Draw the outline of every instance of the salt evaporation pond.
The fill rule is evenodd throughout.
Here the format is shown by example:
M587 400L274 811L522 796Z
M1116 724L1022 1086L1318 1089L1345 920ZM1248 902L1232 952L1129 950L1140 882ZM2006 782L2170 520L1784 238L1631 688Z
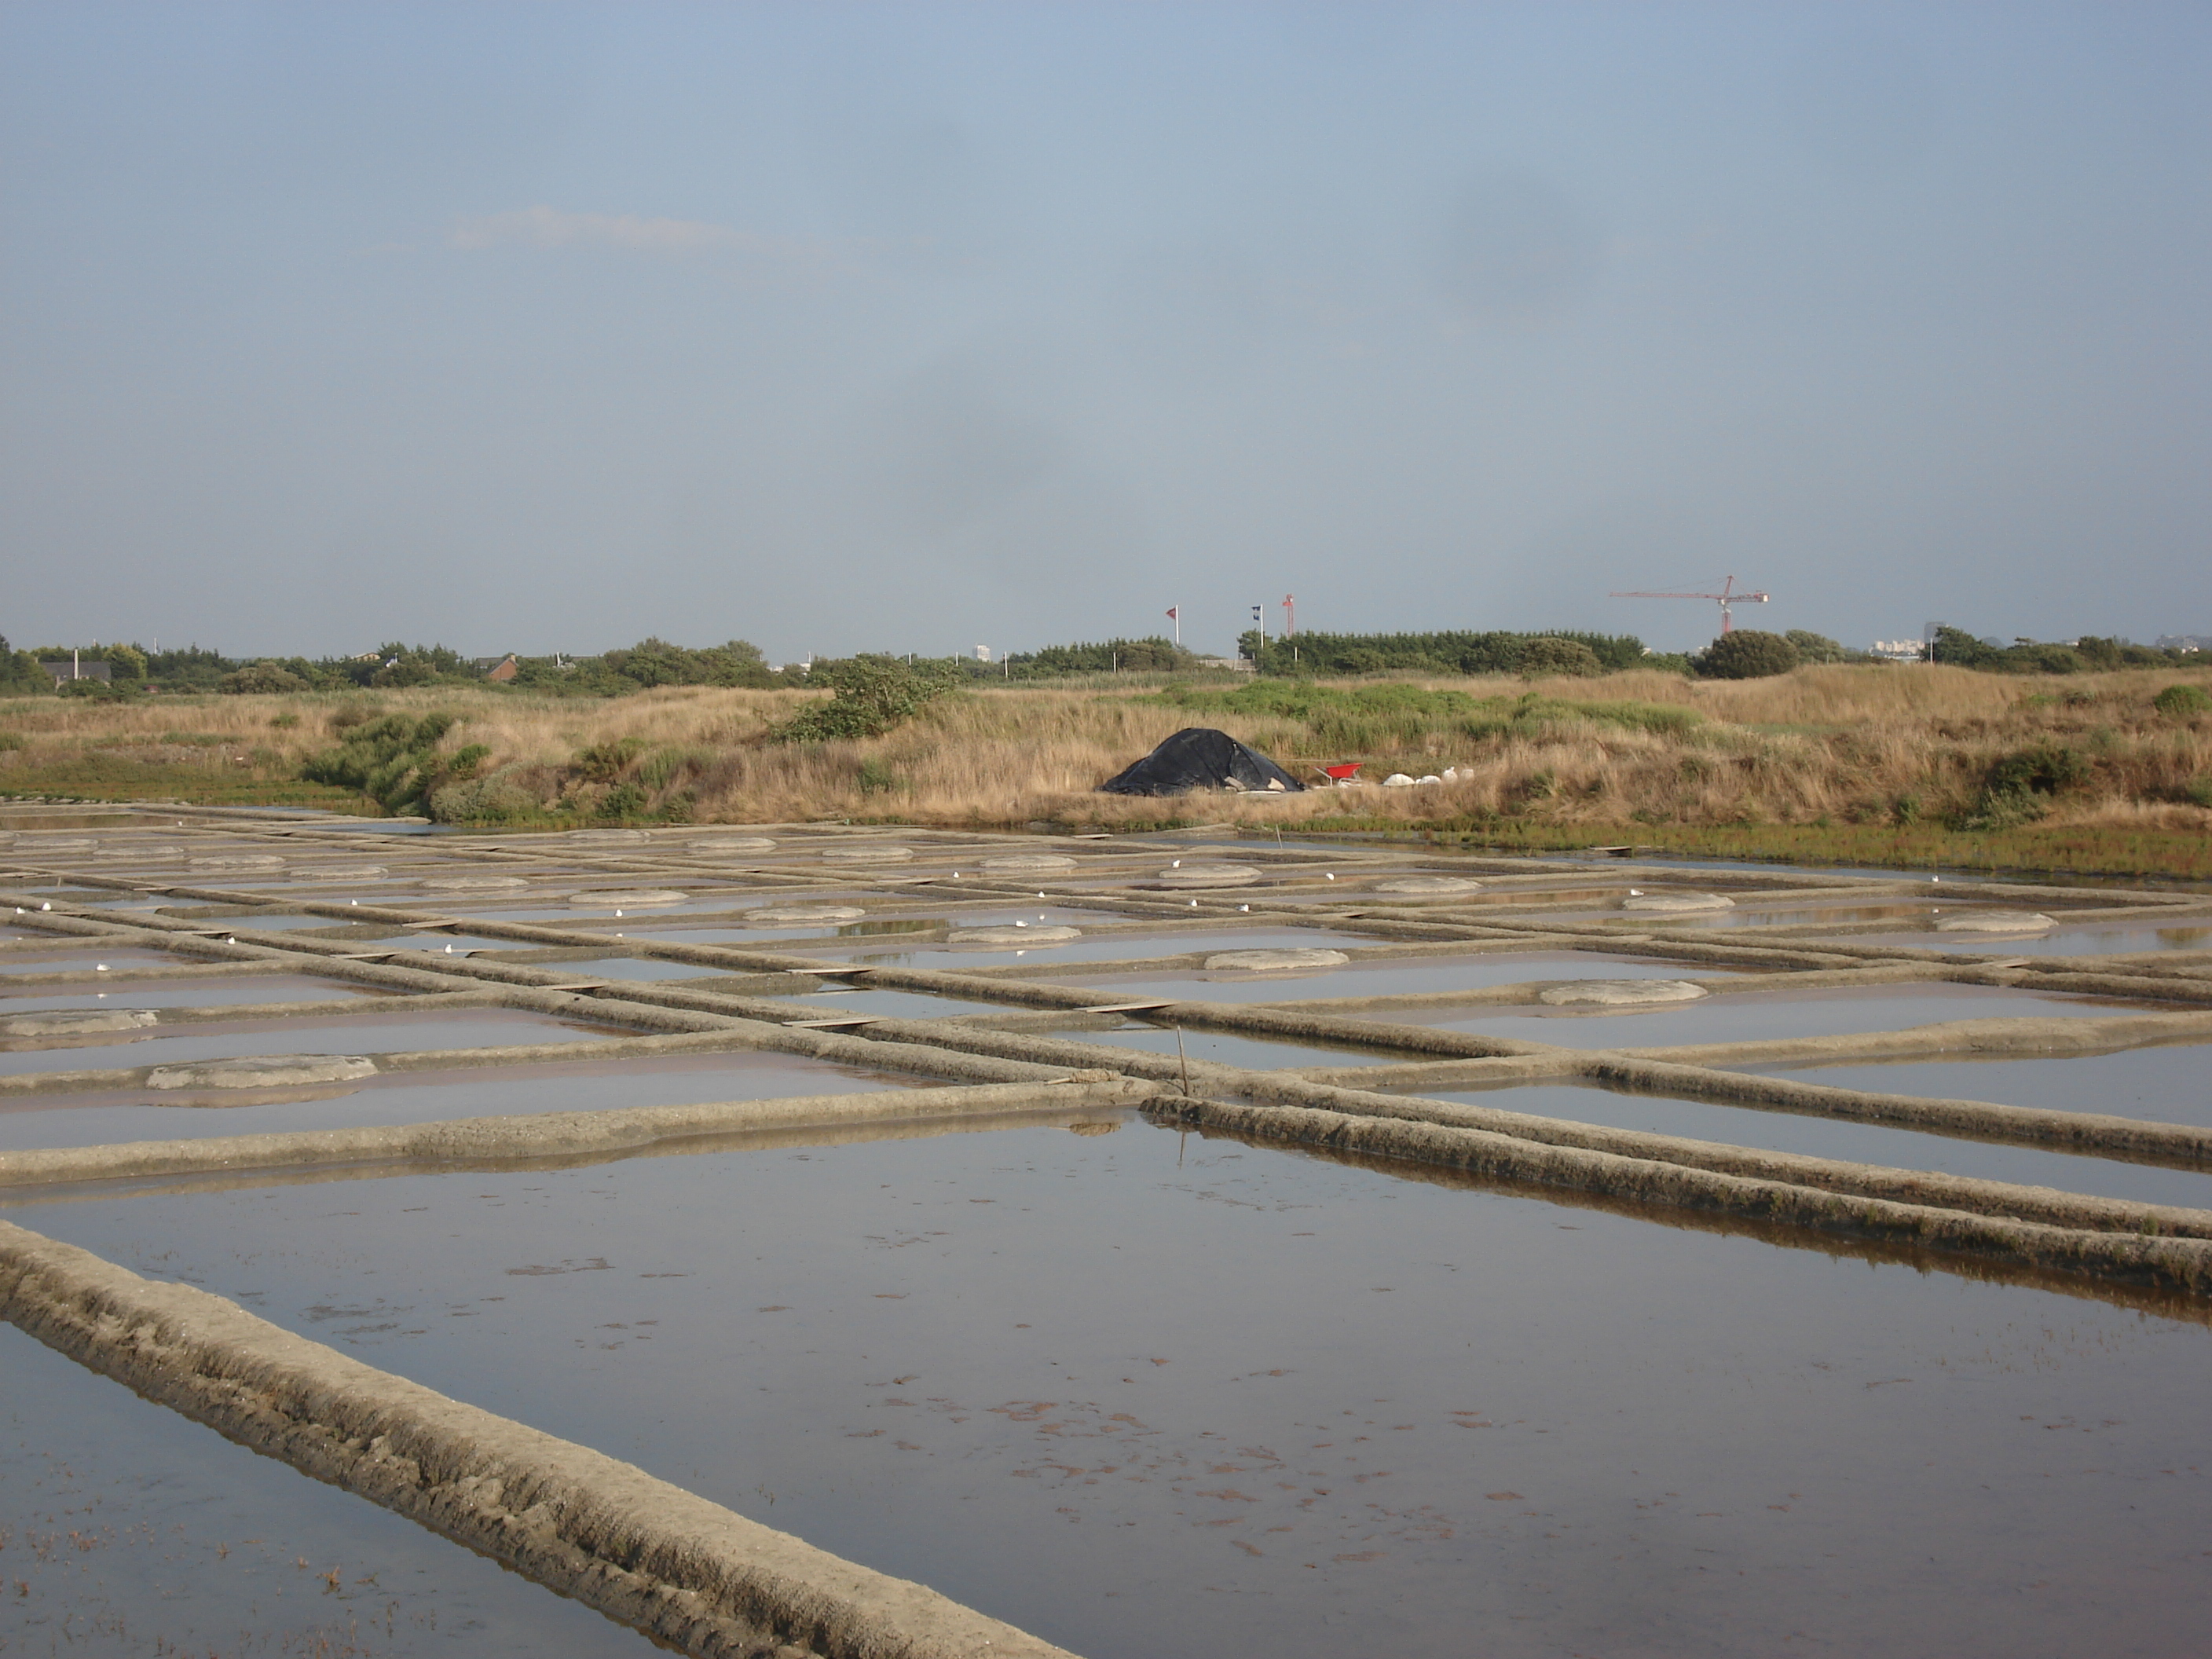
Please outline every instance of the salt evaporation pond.
M572 1170L486 1171L46 1204L23 1219L156 1278L190 1279L293 1329L471 1402L586 1443L850 1558L927 1583L1094 1659L1428 1656L1775 1652L1778 1642L1857 1651L2170 1655L2195 1650L2212 1609L2201 1424L2212 1335L2194 1318L1889 1258L1837 1237L1784 1244L1749 1226L1584 1206L1131 1126L1104 1138L1043 1130L641 1160ZM255 1510L255 1536L285 1524L279 1505ZM203 1433L173 1418L157 1449Z

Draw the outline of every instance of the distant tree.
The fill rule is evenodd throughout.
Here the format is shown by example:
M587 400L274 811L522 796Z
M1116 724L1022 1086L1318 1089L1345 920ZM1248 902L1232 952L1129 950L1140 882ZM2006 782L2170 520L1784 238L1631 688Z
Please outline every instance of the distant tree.
M1578 640L1556 636L1539 636L1527 641L1520 652L1517 670L1527 678L1556 675L1590 677L1603 673L1603 665L1590 647Z
M308 687L307 681L274 661L264 660L249 665L224 676L216 687L222 693L234 695L270 694L305 691Z
M1737 629L1718 637L1693 659L1701 677L1741 679L1784 674L1799 665L1797 649L1784 636L1756 629Z
M1962 629L1939 623L1931 648L1931 658L1934 662L1970 668L1997 668L2004 665L2001 648L1990 646Z
M2084 665L2093 670L2109 670L2119 668L2123 665L2122 642L2114 637L2102 637L2085 635L2078 638L2071 647Z
M143 681L147 676L148 659L145 652L133 646L119 644L108 647L105 653L113 679L118 681Z
M1803 664L1825 664L1844 661L1848 654L1844 647L1832 638L1803 629L1790 629L1782 636L1797 651L1799 661Z

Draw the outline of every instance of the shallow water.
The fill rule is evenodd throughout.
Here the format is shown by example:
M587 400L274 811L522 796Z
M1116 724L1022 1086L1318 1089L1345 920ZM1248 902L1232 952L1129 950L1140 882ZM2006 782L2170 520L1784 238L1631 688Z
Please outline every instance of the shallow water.
M289 974L247 974L231 978L150 981L118 974L111 980L115 989L48 994L33 989L21 994L0 995L0 1018L49 1010L184 1007L339 1000L353 997L373 999L394 993L352 982Z
M370 1054L596 1040L636 1034L629 1030L518 1010L475 1009L447 1013L376 1014L370 1002L360 1016L296 1017L164 1028L157 1026L106 1042L10 1048L0 1053L0 1075L170 1065L249 1055L276 1054Z
M384 1655L642 1656L652 1650L647 1639L394 1515L243 1449L0 1324L0 1650L11 1653Z
M2151 1203L2212 1209L2212 1170L2186 1170L1955 1138L1873 1124L1564 1085L1537 1085L1496 1091L1419 1091L1428 1097L1463 1102L1489 1108L1750 1147L2033 1186Z
M586 1443L877 1569L921 1581L1093 1659L1672 1653L1770 1656L1780 1633L1811 1651L2167 1656L2194 1650L2212 1610L2201 1419L2212 1340L2203 1327L2067 1295L1778 1244L1133 1126L1103 1139L1048 1130L636 1161L574 1171L484 1172L45 1205L23 1220L156 1276L188 1277L289 1328L472 1402ZM162 1445L203 1432L172 1418Z
M1185 1028L1182 1032L1182 1052L1190 1059L1259 1069L1399 1063L1434 1057L1393 1051L1373 1051ZM1092 1042L1171 1055L1179 1052L1174 1029L1134 1022L1112 1030L1069 1030L1054 1034L1066 1040Z
M1897 946L2002 956L2072 956L2123 955L2164 951L2212 951L2212 925L2197 923L2161 927L2106 925L2059 928L2043 935L1983 935L1929 932L1895 935L1873 933L1851 937L1853 945Z
M1145 997L1177 1000L1295 1004L1301 1001L1402 995L1475 989L1516 983L1590 979L1708 977L1733 971L1710 964L1599 955L1594 952L1561 951L1458 957L1373 959L1328 969L1260 973L1192 970L1136 975L1084 975L1071 981L1099 993L1102 1000L1132 1000ZM1361 1018L1419 1018L1424 1023L1440 1023L1453 1017L1448 1007L1413 1016L1378 1010L1346 1011ZM1035 977L1049 981L1054 975L1041 969Z
M1058 963L1146 959L1192 953L1287 948L1365 948L1384 942L1374 935L1322 928L1261 928L1205 932L1121 933L1030 948L945 945L919 946L901 950L873 946L834 953L855 963L952 971L967 968L1035 962L1042 969ZM1094 926L1119 919L1091 913L1085 918ZM1012 914L1036 926L1037 912L1017 912ZM1042 970L1036 977L1050 978ZM1079 921L1059 925L1084 926Z
M1869 1063L1804 1068L1735 1067L1754 1074L1792 1077L1808 1083L1927 1097L1980 1100L2013 1106L2112 1115L2212 1127L2212 1048L2199 1044L2151 1046L2100 1055Z
M1885 1031L1949 1022L1986 1018L2111 1016L2149 1012L2148 1006L1997 988L1942 984L1917 984L1815 990L1732 993L1650 1012L1601 1014L1520 1006L1441 1018L1422 1016L1422 1023L1472 1033L1514 1037L1578 1048L1674 1046Z
M881 1089L931 1087L940 1080L834 1064L804 1056L738 1052L608 1061L552 1063L388 1074L348 1085L299 1090L276 1100L244 1091L241 1101L210 1091L185 1098L145 1091L52 1096L38 1101L0 1101L0 1151L358 1127L379 1127L471 1118L848 1093Z

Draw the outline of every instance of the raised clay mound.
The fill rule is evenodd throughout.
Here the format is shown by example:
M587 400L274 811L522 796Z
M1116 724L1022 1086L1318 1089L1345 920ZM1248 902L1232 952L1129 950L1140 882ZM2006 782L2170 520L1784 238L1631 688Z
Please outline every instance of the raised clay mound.
M1692 893L1665 893L1627 897L1622 902L1622 909L1632 911L1679 913L1716 911L1735 908L1735 901L1723 895Z
M832 848L822 854L825 862L847 864L869 864L906 861L914 858L914 849L906 846L887 845Z
M571 895L568 902L573 907L645 907L683 902L689 896L677 890L631 889L580 892Z
M1373 890L1382 893L1431 895L1445 895L1479 891L1483 884L1475 878L1443 876L1410 876L1393 878L1376 884Z
M1061 926L1018 926L994 927L956 930L947 935L950 944L1004 945L1030 946L1065 943L1082 937L1079 928Z
M688 848L693 851L711 853L756 853L773 851L778 843L771 838L751 836L720 836L695 839L686 843Z
M866 915L862 908L848 906L817 905L813 906L766 907L745 911L739 919L747 925L769 926L854 921Z
M627 829L600 829L569 831L565 839L573 843L594 844L641 843L649 841L650 837L645 830Z
M1159 871L1157 880L1162 885L1181 888L1232 887L1250 885L1261 878L1262 872L1255 866L1230 863L1186 863Z
M151 1010L91 1010L49 1012L0 1019L0 1038L50 1037L112 1033L149 1027L158 1024L158 1016Z
M1709 994L1704 988L1688 981L1654 979L1647 980L1589 981L1553 987L1538 993L1540 1002L1556 1006L1625 1007L1694 1001Z
M2057 926L2052 917L2039 913L1991 910L1943 917L1936 923L1936 931L1952 933L2018 933L2045 931Z
M155 1067L147 1075L146 1087L158 1091L192 1089L261 1089L353 1081L375 1075L374 1063L366 1057L297 1054L244 1057Z
M188 861L192 869L213 871L237 871L272 870L283 867L285 861L280 855L241 854L208 857L194 857Z
M73 854L92 852L95 846L94 842L88 838L57 838L45 839L18 837L14 843L14 851L26 854Z
M387 874L386 866L371 864L325 867L313 870L295 872L298 879L308 882L347 882L373 878Z
M1342 951L1318 948L1295 948L1274 950L1255 950L1218 953L1206 957L1204 965L1207 971L1273 971L1321 969L1347 964L1351 958Z
M175 843L132 843L121 845L105 845L96 850L100 858L147 861L166 860L183 856L187 850L183 845Z
M418 884L427 890L449 891L507 891L522 889L529 885L526 879L517 877L478 875L429 878Z
M1077 861L1070 856L1044 854L1024 854L990 858L983 860L980 867L983 872L990 874L1010 874L1070 871L1077 867Z

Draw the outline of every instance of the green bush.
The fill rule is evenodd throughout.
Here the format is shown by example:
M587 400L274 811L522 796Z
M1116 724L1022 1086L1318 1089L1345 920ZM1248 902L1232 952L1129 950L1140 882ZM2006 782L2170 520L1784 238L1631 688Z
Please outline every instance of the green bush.
M233 695L263 695L304 691L308 689L308 681L277 664L265 660L253 663L222 677L216 685L219 691Z
M646 808L647 798L644 790L634 781L617 785L609 791L602 801L597 817L615 820L627 820L641 815Z
M10 731L0 731L0 751L19 750L26 747L26 739L21 733Z
M1843 662L1847 655L1845 648L1836 640L1808 630L1790 629L1783 636L1796 650L1802 664L1822 664Z
M910 665L889 656L865 655L845 660L814 664L808 684L829 684L836 693L830 701L809 706L787 721L769 730L770 741L789 744L860 739L878 736L910 720L929 703L958 689L951 667L940 662Z
M288 729L298 726L301 723L301 716L297 712L285 711L272 716L268 723L270 727L277 729Z
M1988 769L1979 796L1960 819L1957 827L1972 830L1993 830L2015 827L2044 817L2050 799L2087 782L2094 769L2085 757L2063 745L2045 743L1998 759Z
M1800 659L1796 648L1784 636L1757 629L1737 629L1718 637L1693 659L1698 674L1706 678L1737 679L1769 677L1787 672L1797 666Z
M578 751L571 763L579 778L586 783L612 783L647 748L642 739L632 737L588 746Z
M2187 684L2178 684L2164 688L2154 699L2153 706L2159 714L2171 718L2182 719L2192 718L2212 709L2212 696L2199 686Z
M416 720L401 713L351 728L340 745L311 757L302 765L301 775L305 781L361 790L395 815L420 808L446 777L434 755L435 745L457 721L453 715L438 712Z
M1539 636L1528 641L1520 652L1516 670L1526 678L1560 675L1588 677L1601 674L1605 667L1590 647L1579 640L1556 636Z
M887 793L898 787L898 780L888 763L878 757L871 757L863 759L860 766L857 777L858 787L864 794Z

